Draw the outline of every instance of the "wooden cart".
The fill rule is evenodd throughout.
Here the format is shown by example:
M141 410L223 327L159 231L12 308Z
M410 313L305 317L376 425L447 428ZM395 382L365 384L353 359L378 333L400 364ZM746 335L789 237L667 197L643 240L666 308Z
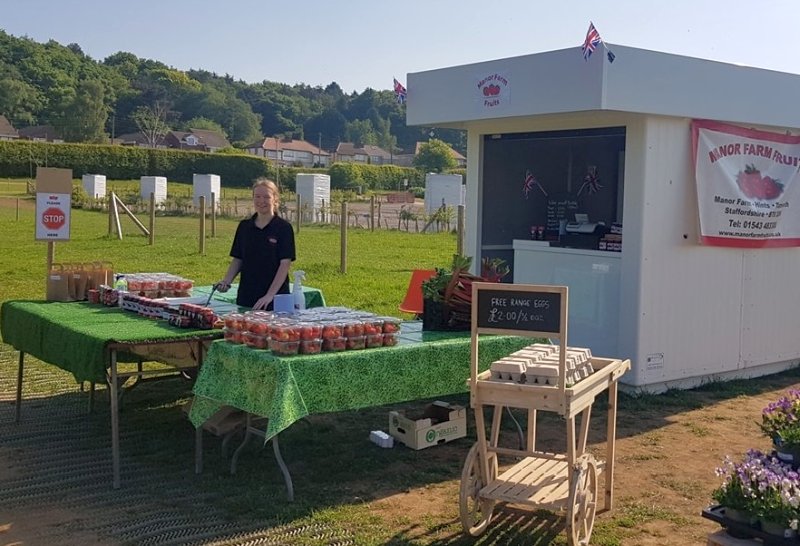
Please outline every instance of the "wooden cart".
M475 413L477 442L468 453L463 469L460 487L460 516L464 531L473 536L481 535L490 522L497 501L565 513L569 545L589 545L597 506L599 473L603 471L605 479L604 509L612 509L618 378L630 368L630 361L605 358L591 358L593 373L571 386L567 385L566 353L568 293L567 287L486 283L473 283L471 368L470 385L472 407ZM524 384L492 380L489 370L478 374L479 334L499 334L559 338L559 376L557 385ZM566 424L566 453L552 453L536 450L536 417L539 410L555 412L564 417ZM607 451L605 462L597 460L586 448L592 406L596 396L608 389ZM503 408L528 409L526 446L522 449L512 449L498 446ZM498 476L498 455L515 456L519 462ZM484 416L484 406L493 406L491 429L487 440Z

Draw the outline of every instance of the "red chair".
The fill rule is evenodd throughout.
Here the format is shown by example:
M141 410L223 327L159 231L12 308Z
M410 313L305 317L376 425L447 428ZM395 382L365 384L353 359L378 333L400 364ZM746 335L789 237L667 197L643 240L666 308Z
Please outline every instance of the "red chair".
M417 315L423 314L423 306L422 283L436 274L435 270L412 270L412 275L408 285L407 292L403 301L399 307L400 311Z

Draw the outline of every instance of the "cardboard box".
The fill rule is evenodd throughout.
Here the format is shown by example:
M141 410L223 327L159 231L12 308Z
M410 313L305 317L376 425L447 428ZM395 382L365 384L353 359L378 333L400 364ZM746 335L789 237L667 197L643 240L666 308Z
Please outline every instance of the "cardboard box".
M424 413L417 417L408 417L400 412L394 411L390 412L389 434L412 449L419 450L435 445L449 442L466 436L466 411L464 407L440 401L436 401L426 407Z

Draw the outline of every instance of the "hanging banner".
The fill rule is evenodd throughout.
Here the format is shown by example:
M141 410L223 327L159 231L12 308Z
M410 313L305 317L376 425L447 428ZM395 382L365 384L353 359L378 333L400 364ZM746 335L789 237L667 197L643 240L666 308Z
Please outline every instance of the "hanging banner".
M691 123L695 174L699 209L701 242L709 245L752 248L800 246L800 185L797 181L800 163L800 137L746 128L706 120L695 120Z

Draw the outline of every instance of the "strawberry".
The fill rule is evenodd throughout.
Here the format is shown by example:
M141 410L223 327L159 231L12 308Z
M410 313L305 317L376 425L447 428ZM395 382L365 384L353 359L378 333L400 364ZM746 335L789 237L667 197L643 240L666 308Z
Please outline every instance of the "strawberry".
M739 171L736 180L738 185L747 198L762 198L763 190L763 186L761 174L754 164L748 164L743 172Z

